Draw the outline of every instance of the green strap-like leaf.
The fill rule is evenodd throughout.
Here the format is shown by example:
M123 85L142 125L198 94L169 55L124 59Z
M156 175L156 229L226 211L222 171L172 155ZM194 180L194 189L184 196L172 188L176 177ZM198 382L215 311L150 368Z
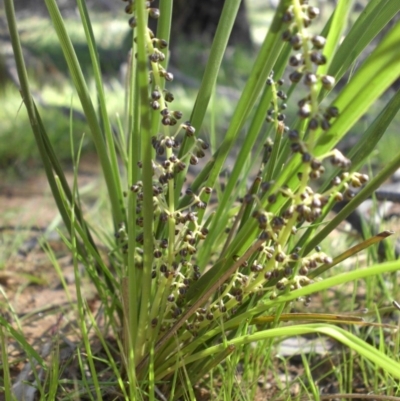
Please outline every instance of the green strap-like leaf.
M72 80L76 89L91 131L93 140L97 150L105 179L112 206L113 219L115 227L125 220L122 211L121 206L119 202L117 185L114 181L111 165L107 152L103 135L83 74L71 41L67 33L65 25L55 0L45 0L50 16L59 39L60 44L71 75Z

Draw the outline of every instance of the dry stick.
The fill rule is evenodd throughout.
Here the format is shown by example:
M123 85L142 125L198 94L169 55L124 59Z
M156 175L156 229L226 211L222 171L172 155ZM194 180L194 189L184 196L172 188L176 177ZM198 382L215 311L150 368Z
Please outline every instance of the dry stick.
M265 242L265 239L258 239L246 252L243 256L236 261L229 269L218 278L211 286L182 316L175 324L156 344L154 348L154 352L157 352L185 323L190 316L216 291L231 275L235 271ZM147 355L136 367L138 372L148 361L150 355Z

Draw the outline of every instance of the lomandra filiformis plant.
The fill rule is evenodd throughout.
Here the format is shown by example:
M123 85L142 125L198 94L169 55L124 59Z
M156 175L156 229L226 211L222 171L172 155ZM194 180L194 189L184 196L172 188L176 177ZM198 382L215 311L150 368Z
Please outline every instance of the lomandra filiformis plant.
M330 249L323 251L319 244L346 216L400 166L400 157L394 158L371 182L361 168L400 106L400 94L395 94L349 154L343 155L335 146L358 120L400 75L396 51L399 42L400 26L394 26L378 44L344 86L335 92L335 85L400 8L398 0L371 1L350 29L345 26L352 2L340 0L322 34L316 34L312 21L320 15L318 8L304 0L282 0L258 54L219 148L211 156L208 144L201 136L201 128L240 0L226 1L191 117L186 119L173 105L174 96L168 86L174 77L168 69L168 45L173 1L163 0L158 9L146 1L128 1L125 7L133 33L127 80L128 86L126 125L116 138L111 131L94 39L84 1L77 0L91 53L100 106L100 118L96 115L80 68L54 0L45 0L82 103L100 159L109 194L115 232L110 258L113 273L98 251L90 229L81 214L77 194L70 191L47 140L21 67L21 84L24 98L33 126L56 201L73 240L70 244L76 258L84 264L100 295L116 337L124 339L121 348L124 372L118 384L123 392L127 382L132 397L140 386L154 396L158 382L165 382L173 400L228 358L239 360L247 345L254 341L269 340L268 355L273 351L273 338L310 333L331 335L398 378L400 370L398 364L358 338L328 322L282 325L283 321L291 321L290 305L310 304L312 294L338 284L398 269L398 264L393 262L338 274L324 280L319 275L344 258ZM217 191L219 176L227 156L234 146L239 153L222 191ZM349 204L330 222L325 218L335 203L347 199ZM192 180L187 180L189 165L196 165L203 156L209 160ZM13 30L11 0L6 0L12 37L18 37ZM147 26L149 16L158 20L157 32L152 32ZM246 122L244 141L237 139ZM15 39L16 60L22 65ZM54 180L53 169L59 177L59 184Z

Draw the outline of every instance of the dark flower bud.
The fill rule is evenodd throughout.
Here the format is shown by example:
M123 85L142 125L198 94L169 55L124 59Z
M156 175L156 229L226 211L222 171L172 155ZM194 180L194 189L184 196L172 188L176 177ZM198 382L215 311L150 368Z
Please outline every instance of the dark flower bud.
M174 117L178 120L182 118L183 114L181 111L175 111L172 113Z
M293 152L295 153L303 151L302 150L302 148L300 144L301 143L295 142L291 144L290 147L292 151Z
M335 83L335 78L331 76L327 75L321 77L321 81L324 88L328 90L332 89Z
M174 97L172 93L168 91L167 91L164 96L166 102L170 102L169 103L173 101L174 99Z
M313 170L317 170L321 167L322 163L320 160L316 159L312 159L311 163L311 167Z
M167 71L164 75L164 79L165 77L166 81L170 82L173 81L173 77L174 78L172 73L168 72Z
M202 201L200 201L196 203L195 206L200 209L206 209L207 205L207 203Z
M317 76L313 73L306 73L304 79L304 83L308 86L310 86L316 83L317 81Z
M193 273L193 280L197 281L201 276L201 273L197 271Z
M167 47L168 46L168 42L166 40L162 39L158 39L157 44L159 49L163 49Z
M284 290L286 287L285 283L282 281L278 281L276 285L276 288L279 290Z
M284 23L288 23L293 21L294 15L292 11L291 10L287 10L284 14L282 18L282 20Z
M287 95L281 90L279 90L278 92L277 90L277 95L280 99L285 100L287 99Z
M312 51L314 52L311 52L310 57L311 61L317 65L322 65L326 64L327 61L325 56L320 53L316 51Z
M358 178L362 184L363 184L369 181L369 176L366 174L358 174Z
M160 17L160 13L159 9L155 8L150 8L149 11L149 15L151 18L158 19Z
M185 170L186 166L186 164L184 162L180 161L176 164L176 168L178 172L183 171Z
M137 25L137 21L135 17L131 17L128 22L128 23L131 28L135 28Z
M160 107L160 105L158 101L152 101L151 104L152 109L154 110L158 110Z
M205 155L204 151L201 149L197 149L196 154L197 157L199 158L203 158Z
M300 54L294 54L296 55L292 55L289 59L289 65L293 67L296 67L302 65L304 61L303 56Z
M125 8L125 12L128 14L132 14L133 12L133 3L128 3L130 4L127 4Z
M339 114L339 109L335 106L330 106L326 111L327 115L332 118L336 118Z
M321 121L321 128L325 131L326 131L330 128L330 124L328 120L324 118Z
M289 31L291 30L287 30L282 33L282 40L286 42L290 41L292 36L291 32Z
M320 11L319 8L311 6L310 5L307 9L307 13L310 19L314 19L315 18L319 15Z
M168 108L166 108L162 110L161 109L160 114L164 117L169 116L169 112Z
M296 34L291 37L290 42L293 48L293 49L298 50L301 48L302 42L302 37L298 34Z
M298 141L299 139L299 132L296 130L290 130L288 134L289 139L292 141Z
M163 117L161 121L163 125L167 126L170 125L171 120L170 119L170 118L166 116L167 117Z
M149 55L149 58L151 62L155 63L159 61L159 54L157 53L153 53Z
M293 269L289 266L285 266L284 269L283 273L285 277L290 277L293 273Z
M193 165L197 165L199 161L197 157L193 155L190 158L190 164Z
M310 116L311 112L311 108L309 104L305 104L304 106L300 107L299 111L298 113L301 118L306 118Z
M303 18L303 24L305 28L309 27L311 24L311 19L309 17L305 16Z
M323 48L326 42L326 38L323 38L325 37L318 35L314 35L311 40L313 45L315 46L315 48L319 49Z
M293 71L289 76L289 78L292 83L298 83L301 79L303 75L303 74L297 71Z
M284 261L285 260L285 256L282 252L278 252L275 257L275 260L280 263Z
M336 202L340 202L343 201L344 198L342 194L343 193L337 192L334 197L334 198Z
M170 138L168 136L165 140L165 142L164 142L166 147L168 148L172 148L173 144L173 140Z
M262 268L263 268L261 264L257 264L255 263L253 264L252 264L251 268L250 268L252 272L256 273L262 270Z
M354 198L355 194L352 190L348 189L344 192L344 198L347 200L352 200L350 199Z
M316 130L318 128L319 124L319 123L318 119L314 117L315 118L311 118L309 122L308 128L311 130Z
M293 215L293 208L291 205L290 207L282 212L282 217L287 220L290 219Z
M299 274L301 275L305 275L304 276L308 274L308 269L307 267L302 265L299 270Z
M321 175L319 171L311 171L309 174L309 178L313 180L319 179Z

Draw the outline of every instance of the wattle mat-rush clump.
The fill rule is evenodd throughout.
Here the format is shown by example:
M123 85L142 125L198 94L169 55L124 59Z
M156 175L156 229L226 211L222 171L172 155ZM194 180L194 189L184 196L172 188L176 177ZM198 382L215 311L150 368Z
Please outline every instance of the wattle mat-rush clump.
M400 362L334 323L365 324L358 318L349 316L290 313L291 305L309 305L314 293L341 284L400 269L400 263L396 261L340 272L323 280L321 274L355 253L390 235L386 231L341 255L321 249L320 243L363 201L400 167L400 155L392 160L371 180L364 172L363 166L400 107L400 93L388 93L386 105L346 156L335 147L399 76L400 23L380 33L400 9L399 0L371 0L352 26L346 26L353 1L339 0L321 34L312 33L320 10L307 0L281 0L251 70L219 147L211 152L208 142L199 136L240 1L226 0L190 119L174 108L174 95L167 86L175 78L168 69L172 0L160 0L160 9L154 8L151 1L127 1L125 8L132 31L132 46L128 64L125 120L111 118L108 114L96 44L85 2L77 0L92 62L96 93L90 93L55 0L45 2L95 143L109 197L111 229L108 221L88 224L82 211L77 181L70 189L31 94L18 34L12 0L4 0L20 80L21 92L53 194L68 233L65 239L74 258L82 345L87 362L80 364L86 379L79 392L103 399L102 375L97 371L91 341L98 337L109 357L108 365L113 374L112 386L121 399L194 399L193 386L208 373L230 360L240 361L249 344L262 340L267 346L265 360L271 360L275 339L311 333L330 336L356 352L382 370L392 382L400 378ZM97 289L104 311L104 320L100 326L81 296L78 262L82 264ZM231 148L238 150L236 161L220 191L219 176ZM189 168L205 157L208 161L194 178L186 182ZM113 358L107 340L110 330L119 347L120 360ZM375 48L354 71L353 65L371 41ZM36 359L46 370L46 363L28 343L23 343L28 356ZM327 217L335 202L350 201L335 217ZM93 236L99 233L110 254L105 258ZM148 18L158 19L156 33L148 28ZM5 330L14 333L11 323L2 318ZM45 386L38 387L42 399L47 399ZM77 169L80 153L72 155ZM343 79L346 84L335 90L336 83ZM4 388L11 400L10 384ZM99 107L95 108L92 100L97 98ZM238 135L246 130L243 141ZM343 78L352 67L352 74Z

